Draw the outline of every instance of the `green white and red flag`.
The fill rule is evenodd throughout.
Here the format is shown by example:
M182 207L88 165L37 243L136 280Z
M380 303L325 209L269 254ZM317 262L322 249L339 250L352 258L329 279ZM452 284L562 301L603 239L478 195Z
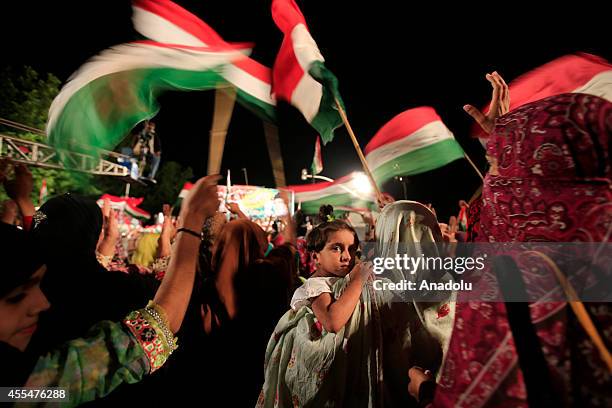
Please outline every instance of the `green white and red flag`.
M173 2L166 0L134 0L132 21L135 29L145 37L158 42L200 47L226 47L230 46L215 30L195 15ZM237 89L237 101L263 119L270 122L276 122L276 102L271 93L271 69L246 56L233 63L225 65L220 72L223 78Z
M595 55L584 53L577 53L563 56L534 69L520 76L509 83L510 105L510 111L529 103L552 96L565 93L583 93L598 96L612 102L612 64L602 58ZM479 126L474 126L471 134L482 139L488 137Z
M314 175L321 173L323 170L323 165L321 147L320 136L317 136L315 144L315 148L313 160L311 167L312 173Z
M50 144L62 149L92 153L99 149L112 150L131 130L136 124L155 115L159 109L157 98L162 92L169 90L185 91L215 89L226 82L220 75L220 68L243 57L244 49L225 47L200 47L161 43L147 40L117 45L102 52L88 61L73 74L52 103L46 130Z
M375 135L365 148L366 160L378 185L396 176L404 176L422 173L441 167L453 161L464 157L464 151L434 109L430 107L419 107L404 111L396 116L384 125Z
M42 205L46 200L48 196L48 191L46 179L43 179L42 181L40 190L39 195L39 206L43 206Z
M318 131L324 144L332 140L334 130L342 125L342 121L335 103L336 98L343 107L338 88L338 81L334 74L325 67L323 57L317 45L309 31L304 17L294 0L272 0L272 16L277 26L284 33L284 38L276 58L272 71L273 94L277 99L286 101L298 109L312 126Z
M295 195L295 201L299 203L303 212L309 214L317 214L321 205L331 205L335 208L342 207L375 208L376 198L373 190L364 191L359 189L359 185L356 182L359 173L353 173L340 178L332 182L323 182L310 184L296 185L286 187L286 189L293 191Z

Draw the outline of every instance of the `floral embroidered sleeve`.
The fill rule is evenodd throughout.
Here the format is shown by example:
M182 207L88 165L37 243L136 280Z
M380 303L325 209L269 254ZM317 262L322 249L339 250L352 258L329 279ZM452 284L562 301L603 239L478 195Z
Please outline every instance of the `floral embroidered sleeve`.
M176 339L169 330L163 310L151 301L147 307L130 313L122 323L103 321L92 327L87 337L70 341L59 349L40 358L25 385L29 387L61 387L67 389L70 400L64 406L76 406L106 396L123 383L133 384L140 381L144 375L152 372L161 367L169 356L176 348Z

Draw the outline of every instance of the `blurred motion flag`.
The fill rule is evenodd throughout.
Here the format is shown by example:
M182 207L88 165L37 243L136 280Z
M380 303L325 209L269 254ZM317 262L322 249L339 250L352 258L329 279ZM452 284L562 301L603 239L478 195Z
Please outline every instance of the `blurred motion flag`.
M149 220L152 215L138 206L143 202L144 198L142 197L139 198L135 197L120 197L108 194L103 194L97 201L98 205L102 207L105 201L109 201L111 209L125 211L129 215L140 220Z
M297 108L311 125L320 134L324 145L333 139L335 129L343 124L334 100L336 97L344 109L342 100L339 94L337 78L323 65L324 59L320 52L316 43L309 32L304 17L294 0L272 0L272 16L276 24L284 34L284 38L278 53L272 70L273 86L272 90L275 97L286 101Z
M229 46L222 37L203 21L193 14L171 1L165 0L133 0L133 14L132 19L135 30L147 38L158 42L200 47L205 46L214 46L223 48ZM237 101L263 119L269 122L276 122L276 102L271 95L271 69L250 58L246 57L240 60L224 66L221 71L222 77L237 89Z
M359 173L353 173L338 179L333 182L325 182L309 184L289 186L285 188L295 193L295 201L301 203L301 208L304 213L309 214L317 214L321 205L332 205L336 210L336 207L348 207L375 208L376 198L375 194L373 190L365 191L360 190L356 182Z
M182 188L180 192L178 197L179 199L183 199L186 198L189 192L193 187L193 183L187 182L186 182Z
M417 107L400 113L384 125L371 140L365 148L366 159L372 171L376 183L380 185L395 176L413 175L429 171L443 166L453 161L464 157L464 153L451 131L444 124L433 108L429 107Z
M581 53L563 56L522 75L509 83L510 105L510 111L526 104L552 96L565 93L583 93L598 96L612 102L612 64L600 57L585 53ZM472 129L472 135L481 138L488 137L477 124Z
M458 226L460 231L467 231L468 227L468 221L467 214L468 206L466 205L467 206L462 206L458 215Z
M178 90L183 91L213 89L224 83L217 68L242 57L244 50L227 47L199 47L164 44L151 41L138 41L118 45L105 50L85 63L69 79L51 105L46 129L50 144L62 149L95 153L97 149L113 149L139 121L153 117L158 111L157 97L165 90Z
M46 201L48 194L47 184L46 179L43 179L42 181L41 188L39 194L39 206L43 206L41 205Z
M323 171L323 167L322 156L321 151L320 136L317 136L315 144L315 148L313 160L311 167L312 173L314 175L321 173Z

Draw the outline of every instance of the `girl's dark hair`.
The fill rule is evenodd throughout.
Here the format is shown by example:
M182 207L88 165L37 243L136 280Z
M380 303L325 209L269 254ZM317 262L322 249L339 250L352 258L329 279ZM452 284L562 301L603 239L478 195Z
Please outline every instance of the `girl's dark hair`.
M7 295L16 288L26 283L31 277L44 263L41 254L41 249L31 238L26 232L12 225L0 223L0 241L2 244L0 247L0 256L3 261L2 272L0 282L0 299Z
M344 230L350 231L354 237L354 245L359 246L359 239L353 227L341 220L334 220L327 222L323 222L311 230L306 237L307 247L308 251L320 252L325 246L331 233Z
M328 204L329 205L322 205L319 209L319 215L318 213L319 221L320 223L324 223L333 220L333 210L334 212L333 206Z

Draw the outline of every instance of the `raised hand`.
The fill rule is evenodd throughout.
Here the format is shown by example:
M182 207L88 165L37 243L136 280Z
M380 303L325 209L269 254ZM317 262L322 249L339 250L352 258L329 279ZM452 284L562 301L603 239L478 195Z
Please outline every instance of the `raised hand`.
M3 182L7 195L15 201L24 217L32 217L35 211L35 208L31 198L31 194L33 189L33 178L32 174L26 166L22 164L15 164L14 169L15 177L11 180L4 178ZM0 167L4 167L4 170L0 169L6 176L7 166L4 161ZM5 176L0 176L0 178Z
M30 200L30 195L33 189L33 179L32 174L28 168L23 164L17 164L14 166L15 176L12 180L5 179L4 183L7 194L18 203L21 201Z
M103 226L101 235L101 239L97 247L97 252L105 257L112 258L115 254L116 245L120 237L120 234L117 217L116 213L108 205L105 209L103 205ZM104 215L105 210L108 215Z
M488 112L486 114L482 113L479 109L469 104L464 106L463 108L481 127L489 135L494 129L496 119L509 111L510 101L508 86L500 75L496 71L490 74L486 74L486 78L491 84L493 89L492 93L492 97Z
M14 201L9 199L3 202L2 209L0 217L0 221L1 221L7 224L14 224L16 218L18 214L18 206Z
M185 199L182 204L180 216L184 227L200 231L203 225L205 218L214 215L219 206L219 198L217 192L217 183L221 176L219 175L211 175L199 179L194 185L189 194Z
M170 241L175 238L176 232L176 228L172 218L172 207L168 204L163 204L162 211L164 216L164 220L162 226L161 234L160 238Z

